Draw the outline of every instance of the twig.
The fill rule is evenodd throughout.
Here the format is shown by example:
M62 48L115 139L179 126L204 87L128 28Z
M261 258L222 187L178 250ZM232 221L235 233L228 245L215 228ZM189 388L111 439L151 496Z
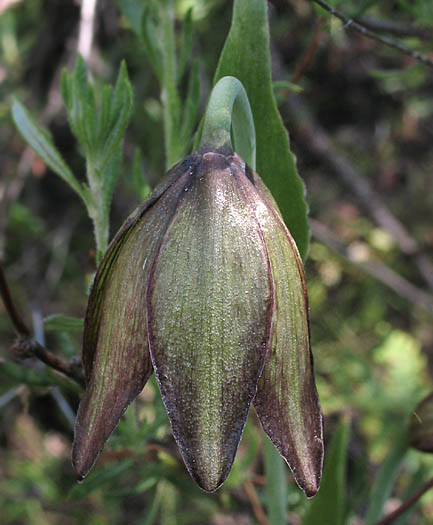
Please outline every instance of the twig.
M394 216L376 191L372 188L370 184L354 167L348 158L336 149L323 128L316 122L300 99L291 96L284 107L288 110L289 120L295 124L294 131L302 138L302 142L308 145L309 151L318 157L332 169L351 189L356 195L363 206L380 226L392 235L403 254L410 256L427 285L433 290L433 265L421 250L417 242L410 234L403 224Z
M433 69L433 60L425 55L409 48L397 41L385 36L382 36L368 29L360 23L347 17L341 12L332 7L322 0L310 0L315 3L334 16L343 22L345 28L351 29L356 31L364 36L386 45L399 51Z
M377 525L388 525L398 518L415 503L431 488L433 487L433 477L421 488L417 491L407 500L399 507L381 520Z
M411 302L417 306L433 314L433 296L420 289L396 273L383 263L371 260L361 261L356 260L334 234L330 231L326 225L314 219L309 220L313 236L329 248L348 261L361 269L368 274L384 284L398 294Z
M395 36L408 37L413 37L425 40L431 40L433 37L433 31L429 29L420 28L388 20L379 20L366 16L356 18L356 22L370 30L377 32L387 33Z
M261 505L254 486L251 481L245 481L243 485L245 491L253 509L253 511L258 523L261 525L268 525L268 521L266 517L265 513Z
M0 295L2 298L8 315L11 321L17 336L17 342L12 346L15 353L19 358L36 357L45 364L67 376L83 386L84 382L80 364L73 362L68 362L56 355L50 352L43 346L31 337L31 332L20 316L16 308L8 287L6 279L0 263Z
M0 265L0 294L2 298L7 312L10 319L12 323L17 336L24 338L27 338L31 335L29 330L21 318L16 308L9 290L5 276L1 264Z
M309 47L305 53L302 57L300 62L296 68L291 80L294 84L298 83L301 78L305 73L312 60L317 49L319 44L321 31L323 25L323 21L321 21L317 24L312 41Z

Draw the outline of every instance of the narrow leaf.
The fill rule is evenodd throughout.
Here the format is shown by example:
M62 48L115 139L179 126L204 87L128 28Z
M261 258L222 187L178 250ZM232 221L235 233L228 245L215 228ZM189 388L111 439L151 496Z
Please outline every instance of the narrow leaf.
M149 10L145 8L141 20L141 35L146 55L159 80L162 81L163 77L163 54L158 42L157 32L155 24L150 16Z
M129 469L134 463L134 459L122 460L117 464L108 466L103 470L95 473L87 480L82 484L74 486L69 492L68 499L72 501L77 501L86 497L92 492L111 481L115 481L121 473Z
M185 15L182 28L182 43L181 52L178 64L177 79L178 83L181 81L187 62L191 55L193 40L193 33L192 12L193 8L192 7L188 9Z
M349 422L344 418L339 424L334 434L328 452L327 450L325 465L323 475L319 492L311 502L304 517L303 525L316 525L319 523L327 523L335 525L342 525L343 521L346 503L346 482L347 454L349 438Z
M230 75L238 78L243 84L246 90L251 104L257 134L257 171L277 201L287 227L295 240L302 258L306 256L309 240L309 229L307 221L307 207L304 195L304 186L297 173L294 157L290 150L288 136L278 111L273 93L270 64L269 35L266 0L236 0L234 4L232 25L223 50L215 77L215 83L223 76Z
M365 525L374 525L381 519L384 506L391 493L393 487L402 462L406 455L409 449L408 439L407 434L405 429L395 440L389 453L376 475L375 480L371 488L368 507L365 521Z
M189 76L187 94L183 114L180 134L183 141L189 143L192 137L191 136L194 128L197 122L198 113L200 106L200 83L199 76L198 61L194 59Z
M50 332L82 332L84 325L83 319L79 318L65 316L55 314L57 315L52 315L44 319L44 327L45 331Z
M141 37L141 23L143 12L145 8L144 2L137 0L117 0L117 3L123 15L137 35Z
M24 139L46 164L48 167L60 177L84 200L83 190L80 184L76 179L49 137L46 131L39 127L26 109L19 101L15 99L12 106L12 117L17 128Z

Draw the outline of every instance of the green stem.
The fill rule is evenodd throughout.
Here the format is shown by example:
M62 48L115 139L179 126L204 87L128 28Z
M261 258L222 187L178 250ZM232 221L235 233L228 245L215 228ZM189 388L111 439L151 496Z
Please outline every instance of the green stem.
M103 205L103 191L101 178L98 174L92 162L88 160L87 165L87 177L89 184L91 199L91 203L88 208L88 212L94 226L94 230L96 247L96 262L98 266L108 246L109 230L109 220Z
M287 493L286 476L287 470L283 460L270 440L265 436L264 445L264 463L266 479L266 498L268 514L268 525L279 525L287 523L286 513L287 505Z
M212 149L224 153L228 153L235 149L240 156L255 170L256 143L254 122L250 105L246 92L241 82L234 77L227 76L220 79L213 89L209 101L205 116L201 141L200 149ZM231 131L235 143L233 149L231 139Z

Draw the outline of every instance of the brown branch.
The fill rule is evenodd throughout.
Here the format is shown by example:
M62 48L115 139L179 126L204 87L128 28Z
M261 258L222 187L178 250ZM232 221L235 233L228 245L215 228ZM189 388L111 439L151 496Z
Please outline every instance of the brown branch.
M413 37L424 40L432 40L433 36L433 31L429 29L420 28L389 20L379 20L366 16L356 18L356 22L368 29L375 32L379 32L391 34L395 36L406 37Z
M20 316L11 295L2 267L0 262L0 295L17 336L17 340L12 348L16 357L21 358L35 357L47 365L72 379L82 386L84 386L84 380L81 368L81 364L73 361L69 362L52 353L32 338L31 332Z
M415 503L431 488L433 487L433 477L421 488L417 491L407 500L399 507L381 520L377 525L390 525Z
M26 338L30 337L31 333L25 324L18 312L16 308L9 289L2 267L0 262L0 294L2 298L8 315L11 321L17 336L21 338Z
M402 223L395 217L377 192L372 188L370 184L355 168L348 158L333 145L326 132L312 116L300 99L291 97L283 108L287 110L289 121L295 125L293 130L298 136L301 142L308 145L308 149L312 153L335 172L340 178L355 194L362 205L379 225L393 237L401 251L410 257L428 286L433 290L433 265L421 250L417 242Z
M322 0L311 0L311 2L315 3L334 16L343 22L345 28L354 30L364 36L386 45L399 51L433 69L433 60L425 55L409 48L399 42L388 37L382 36L368 29L360 23L347 17L341 12L332 7Z
M320 21L317 25L313 37L312 41L309 47L302 57L299 63L294 72L291 80L294 84L298 83L308 68L315 54L319 44L320 40L321 30L323 25L323 21Z
M368 274L384 284L399 295L421 308L433 314L433 296L420 289L405 279L381 262L372 260L359 261L352 256L344 245L340 242L335 234L330 231L326 225L314 219L310 219L310 225L313 236L330 249Z
M268 521L265 513L261 505L254 486L251 481L245 481L243 485L244 489L251 504L253 511L258 523L261 525L268 525Z

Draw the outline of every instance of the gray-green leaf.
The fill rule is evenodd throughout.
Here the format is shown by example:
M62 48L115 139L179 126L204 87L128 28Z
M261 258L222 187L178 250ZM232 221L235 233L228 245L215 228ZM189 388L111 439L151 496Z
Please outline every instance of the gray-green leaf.
M28 111L19 101L15 99L12 106L12 116L15 124L18 130L24 139L45 163L48 167L60 177L85 201L83 191L81 186L49 137L47 131L42 129L33 119Z
M215 83L224 76L233 76L238 78L246 89L251 105L256 129L257 143L257 157L256 170L272 193L278 204L286 224L297 245L302 258L305 259L307 253L309 240L309 229L307 219L307 209L304 186L297 172L294 157L290 150L288 136L278 111L273 92L270 64L269 35L266 0L236 0L234 5L232 25L221 56L215 77Z

